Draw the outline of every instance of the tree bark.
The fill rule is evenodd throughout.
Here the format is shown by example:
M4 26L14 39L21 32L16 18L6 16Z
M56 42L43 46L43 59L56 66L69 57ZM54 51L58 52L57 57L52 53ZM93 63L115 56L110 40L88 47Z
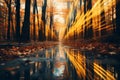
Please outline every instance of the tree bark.
M19 42L20 40L20 0L17 0L15 1L16 5L16 41Z
M86 15L84 19L85 19L84 27L83 32L84 30L84 39L88 38L87 37L87 29L86 22L87 24L86 19ZM84 1L84 14L86 14L87 10L87 6L86 5L87 1L85 0Z
M116 0L116 28L115 32L118 37L120 34L120 1L118 0Z
M8 22L7 35L7 39L9 42L10 38L10 33L11 35L10 30L10 26L11 14L11 0L9 2L5 0L6 3L8 8Z
M36 38L36 31L35 18L35 14L36 4L36 0L34 0L33 3L33 38L35 42Z
M31 0L26 0L25 8L25 12L23 25L22 30L21 40L22 42L26 42L30 41L30 8Z
M93 29L92 22L92 18L88 21L88 24L87 28L88 26L87 36L90 40L93 36ZM90 10L92 7L92 0L90 0L88 1L87 10ZM92 11L91 14L90 16L92 16Z
M41 26L42 28L43 29L39 32L41 33L42 33L40 37L42 38L39 40L43 40L42 41L46 40L45 32L46 28L45 29L46 19L45 18L46 12L47 0L44 0L44 3L42 7L42 17L43 25ZM41 31L42 31L42 32L41 32Z
M106 28L104 27L106 27L105 14L104 10L105 9L101 10L101 15L100 13L101 19L100 18L101 26L100 24L101 27L101 36L106 34ZM102 3L101 6L102 9L103 5ZM101 0L101 3L104 1L102 0ZM103 29L102 30L102 28L103 28Z

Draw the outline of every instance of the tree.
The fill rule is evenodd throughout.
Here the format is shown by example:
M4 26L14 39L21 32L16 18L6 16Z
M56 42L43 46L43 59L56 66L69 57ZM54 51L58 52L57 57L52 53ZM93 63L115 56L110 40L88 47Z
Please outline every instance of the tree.
M0 31L1 29L0 34L0 40L3 39L4 41L5 37L5 32L6 34L5 28L5 24L4 26L6 19L6 15L7 15L6 13L6 9L4 5L0 5ZM0 2L0 4L4 4L4 2Z
M87 38L91 39L93 36L93 30L92 21L92 17L90 20L86 21L86 18L88 17L85 16L85 20L84 33L84 38L87 39ZM86 13L88 10L89 12L92 7L92 0L87 1L89 0L84 0L84 14L86 14ZM92 11L90 15L91 17L92 15ZM86 26L86 24L87 24L87 25Z
M84 39L88 38L87 37L87 29L86 22L87 24L86 19L86 15L85 17L85 21L84 25L85 23L84 28ZM84 14L86 14L87 10L87 2L88 1L84 0Z
M52 40L52 32L51 34L52 30L53 20L53 13L50 13L50 30L51 30L49 34L49 40Z
M80 9L81 11L82 4L82 0L78 1L81 3L79 3L80 5Z
M88 26L87 37L91 39L93 36L93 30L92 21L92 17L88 22ZM92 7L92 0L89 0L87 7L87 10L90 10ZM91 17L92 15L92 11L90 15Z
M7 6L8 10L8 22L7 35L7 39L9 42L10 38L10 26L11 14L11 0L4 0Z
M105 14L104 9L101 9L101 15L100 13L101 19L100 17L101 26L100 24L101 28L101 36L106 34L106 28L104 27L106 27ZM103 0L101 0L101 8L103 8Z
M118 37L120 34L120 1L118 0L116 0L117 4L116 5L116 31L115 32Z
M15 20L14 15L15 15L14 11L11 11L11 30L12 28L11 32L12 36L11 34L11 39L14 40L15 38L15 33L14 20ZM14 9L14 7L11 8Z
M37 20L38 30L40 30L40 26L39 15L37 4L37 1L36 4L36 8L35 6L37 15Z
M15 0L16 6L16 41L20 41L20 0Z
M39 15L38 11L37 0L34 0L33 3L33 39L34 41L37 40L36 31L36 26L35 19L37 16L37 25L39 29L40 27ZM36 16L36 14L37 14L37 15Z
M30 8L31 0L26 0L25 7L25 11L24 20L23 24L21 37L21 41L24 42L30 41Z
M37 4L36 6L36 0L34 0L33 3L33 38L35 42L36 38L36 31L35 18L35 13Z
M0 24L4 23L3 22L4 16L3 17L4 11L3 13L4 9L3 11L3 6L0 5Z
M46 19L45 18L46 12L47 0L44 0L44 3L42 7L42 21L41 28L39 32L39 40L42 41L46 40L45 37L46 39L45 35L45 32L46 28L45 30Z

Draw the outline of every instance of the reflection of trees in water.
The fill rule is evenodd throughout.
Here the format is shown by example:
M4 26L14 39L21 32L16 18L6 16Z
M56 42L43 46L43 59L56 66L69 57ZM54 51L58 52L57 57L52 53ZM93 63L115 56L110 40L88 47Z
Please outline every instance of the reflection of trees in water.
M58 79L67 80L99 80L103 79L112 80L119 80L120 78L120 69L119 64L105 63L104 63L105 61L100 59L95 60L94 56L89 55L92 54L87 52L83 53L82 53L78 50L66 48L61 48L61 49L57 47L58 48L47 49L49 50L42 50L44 51L37 54L30 56L36 58L35 60L31 58L29 59L31 60L25 60L26 58L23 60L16 60L11 63L16 63L9 66L7 66L6 70L5 70L1 72L0 70L0 79L3 80L54 80ZM55 71L54 72L55 68L57 70L61 70L60 75L59 75L56 77L53 75ZM43 58L43 60L39 60L39 58ZM106 61L112 61L110 59ZM36 61L37 60L39 61ZM10 67L11 66L13 67Z
M87 55L92 53L87 53L83 54L78 51L70 49L71 50L67 49L69 50L66 49L67 55L70 61L68 61L69 68L68 66L68 68L70 72L70 75L72 75L73 80L77 80L75 79L76 77L77 79L78 80L80 79L84 80L101 79L114 80L118 78L114 75L117 74L114 69L115 69L115 65L111 65L107 63L108 64L104 64L104 62L102 62L102 60L96 62L96 59L94 59L94 56ZM118 73L119 75L119 72Z
M63 47L60 45L59 44L58 49L55 50L57 50L54 57L54 61L52 62L54 62L53 67L53 75L55 80L57 79L60 80L58 79L63 80L68 80L68 69L67 71L68 68L66 60L67 60L66 57Z
M25 66L27 67L24 71L24 80L30 80L30 66L29 65Z
M71 64L70 63L70 68L69 66L70 70L68 70L72 72L69 74L72 76L73 80L85 79L85 62L84 64L85 57L81 56L83 55L77 54L79 53L74 50L66 50L66 52ZM71 70L72 70L73 71L71 71Z
M52 68L51 70L53 63L52 65L52 61L48 60L43 60L45 61L41 61L40 63L35 64L36 68L35 66L36 70L36 71L33 75L34 78L32 80L52 80ZM50 53L47 51L46 51L43 53L45 54L41 56L43 57L44 56L45 59L46 57L46 59L51 57L51 51ZM37 66L37 64L38 64L38 65ZM37 79L35 79L35 78L36 78Z
M51 59L46 60L48 59L46 59L46 51L42 52L45 54L40 55L38 55L42 53L40 53L30 56L32 57L36 57L36 58L35 60L31 58L29 59L31 60L27 60L26 58L22 60L19 60L19 63L18 60L14 61L12 62L16 62L17 61L18 63L19 68L13 72L15 73L14 74L10 73L14 71L8 71L7 74L6 73L2 73L0 71L0 79L2 75L3 74L5 75L2 76L5 76L2 80L52 80L52 75L53 61L52 63ZM54 53L50 52L50 54L48 51L47 55L48 53L49 55L47 58L51 58L49 57L53 58L54 54L53 56ZM43 58L43 60L40 60L39 62L39 58ZM16 63L15 65L11 65L14 67L16 67ZM7 75L7 76L6 78L5 74ZM14 70L13 68L12 70Z

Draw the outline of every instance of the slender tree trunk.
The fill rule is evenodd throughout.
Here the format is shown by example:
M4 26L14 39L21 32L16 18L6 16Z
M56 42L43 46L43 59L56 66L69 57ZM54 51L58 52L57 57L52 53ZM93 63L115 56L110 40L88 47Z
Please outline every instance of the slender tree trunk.
M76 17L77 11L75 8L73 13L74 15L73 21L75 21Z
M117 44L120 43L120 0L116 0L116 28L115 28L115 34L114 37L115 37L115 40ZM120 76L119 77L118 79L120 79ZM119 74L120 75L120 74Z
M16 41L18 41L19 43L20 39L20 0L16 0Z
M34 0L33 3L33 38L35 42L36 38L36 31L35 18L35 14L36 4L36 0Z
M14 41L15 37L15 32L14 25L13 14L11 14L11 21L12 33L12 38Z
M25 42L30 41L30 8L31 0L26 0L25 9L24 22L23 21L22 33L21 38L22 42Z
M47 0L44 0L44 3L42 7L42 19L43 23L42 28L43 26L42 30L43 28L42 33L43 33L42 36L43 34L42 40L46 40L45 32L46 28L45 27L46 23L46 19L45 18L46 12Z
M120 36L120 0L116 0L116 31L115 32L117 36Z
M37 25L38 25L38 34L40 29L40 21L39 21L39 14L38 14L38 9L36 5L36 10L37 10L37 21L38 22ZM37 4L36 4L37 5ZM38 38L39 38L39 37Z
M50 30L52 30L53 18L53 14L51 12L50 14ZM51 32L53 31L50 31L49 38L50 41L52 38L51 34L53 34Z
M106 34L106 28L104 27L106 27L105 14L104 10L105 9L101 10L101 15L100 13L101 19L100 18L101 26L100 24L101 27L101 36ZM102 9L103 5L102 3L101 6ZM101 0L101 3L104 1L102 0Z
M82 4L82 0L80 0L80 9L81 11Z
M79 32L78 37L79 35L79 39L83 39L84 37L84 32L83 28L84 26L82 24L81 28L82 26L82 32ZM80 0L80 12L82 9L82 0ZM82 13L81 11L80 15Z
M86 20L86 16L85 17L84 29L84 39L88 38L87 37L87 29L86 22L87 24ZM84 13L85 15L87 11L87 7L86 4L87 6L87 1L85 0L84 1Z
M10 38L10 26L11 14L11 0L10 1L7 5L8 7L8 24L7 35L7 39L9 42Z
M92 17L88 22L88 28L87 37L91 39L93 36L93 30L92 21ZM88 1L87 10L90 10L92 7L92 0L90 0ZM91 14L90 16L92 16L92 11Z
M39 16L37 4L37 1L35 0L34 7L33 5L34 9L33 7L34 11L33 9L34 12L32 13L37 13L37 20L38 24L37 22L38 28L39 29L38 32L39 34L40 26L40 22L39 24L40 20L39 22ZM34 23L34 31L33 32L35 36L34 39L36 40L37 39L36 34L36 27ZM34 19L35 21L35 18ZM33 22L34 22L34 21L33 20Z

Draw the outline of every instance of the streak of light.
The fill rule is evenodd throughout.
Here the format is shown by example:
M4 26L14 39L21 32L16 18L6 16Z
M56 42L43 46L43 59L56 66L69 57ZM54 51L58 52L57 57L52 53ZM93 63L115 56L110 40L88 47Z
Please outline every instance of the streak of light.
M102 66L99 65L95 62L91 63L87 58L78 51L78 52L73 51L75 50L70 50L66 49L65 51L66 51L68 57L72 64L75 68L79 77L82 78L86 79L85 78L86 76L89 80L93 80L92 74L93 74L93 72L92 72L88 69L90 68L90 70L91 68L94 72L95 73L102 79L107 80L105 79L110 80L116 80L114 76L109 70L105 70ZM88 63L89 64L89 68L88 67L87 69L87 64ZM88 73L87 75L85 74ZM86 61L88 62L86 63Z
M98 75L104 79L106 79L107 76L107 80L116 80L113 75L110 75L112 74L108 71L104 69L100 66L98 64L94 63L93 66L94 64L94 70Z
M115 5L116 3L116 1L114 0L103 0L101 3L101 0L98 0L93 6L90 11L89 9L86 13L85 15L83 11L79 16L78 14L75 21L69 29L69 30L65 36L64 39L68 39L70 37L68 36L74 35L74 32L79 33L80 33L82 30L83 32L86 25L88 29L90 26L93 26L93 29L95 29L99 27L99 31L103 29L102 25L103 26L105 26L104 28L108 29L106 28L109 27L104 25L106 24L99 25L101 24L98 24L104 22L104 20L102 21L101 22L99 18L105 17L103 15L102 17L100 16L103 11L108 11L108 9L109 9ZM95 25L95 23L89 24L89 21L94 18L98 18L96 17L99 16L98 20L99 22L98 21ZM72 9L72 6L70 11L72 11L73 7Z
M76 70L79 77L82 78L80 77L85 77L86 76L85 72L86 74L85 69L85 64L83 63L85 56L84 59L82 55L79 55L78 58L75 54L74 56L74 51L68 52L70 51L66 50L68 58L69 58Z

